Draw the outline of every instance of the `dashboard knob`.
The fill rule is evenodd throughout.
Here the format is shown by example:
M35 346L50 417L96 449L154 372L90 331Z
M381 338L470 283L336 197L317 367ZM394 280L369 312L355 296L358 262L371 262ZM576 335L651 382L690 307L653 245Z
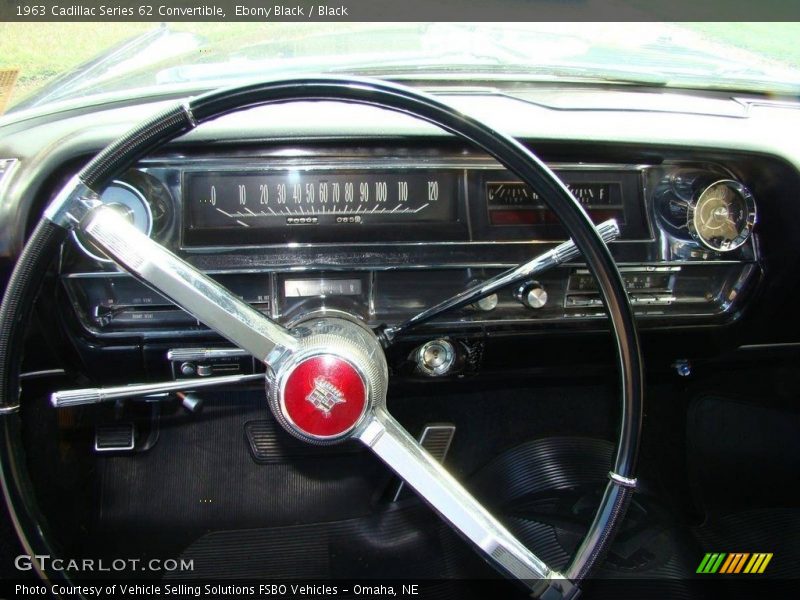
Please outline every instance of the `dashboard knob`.
M493 293L486 296L469 305L473 310L483 312L492 312L497 306L499 301L497 293ZM469 284L470 289L471 288L481 284L481 280L472 280Z
M180 366L180 371L183 376L190 377L196 375L196 365L191 362L183 362Z
M203 404L203 400L199 397L191 392L185 393L180 392L176 394L181 401L182 406L190 413L198 413L202 410Z
M520 286L515 293L515 298L525 306L534 309L539 309L545 306L548 300L548 296L547 292L542 285L537 282L528 282Z
M416 362L419 371L426 375L433 376L439 376L447 374L455 364L457 355L455 348L450 341L443 339L438 339L427 342L419 347L416 353Z
M491 294L479 300L472 305L475 309L484 312L489 312L493 310L497 307L498 303L498 298L497 294Z

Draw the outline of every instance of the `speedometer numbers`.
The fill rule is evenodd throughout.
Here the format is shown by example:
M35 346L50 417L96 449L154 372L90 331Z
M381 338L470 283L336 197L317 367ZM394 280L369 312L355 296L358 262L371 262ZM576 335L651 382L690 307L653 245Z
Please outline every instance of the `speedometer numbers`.
M265 227L304 225L350 225L366 223L374 224L429 221L445 221L451 218L456 184L452 173L432 172L314 172L287 171L283 172L225 172L188 174L188 207L191 226L196 228Z

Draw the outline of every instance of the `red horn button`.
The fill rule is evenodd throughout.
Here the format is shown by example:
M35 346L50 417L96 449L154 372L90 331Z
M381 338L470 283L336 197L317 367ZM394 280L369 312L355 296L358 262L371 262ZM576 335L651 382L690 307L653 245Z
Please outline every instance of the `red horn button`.
M349 362L332 355L323 355L307 359L298 364L287 376L283 389L281 409L286 419L302 433L312 437L327 438L340 436L351 430L359 421L365 410L367 402L365 383L357 371Z

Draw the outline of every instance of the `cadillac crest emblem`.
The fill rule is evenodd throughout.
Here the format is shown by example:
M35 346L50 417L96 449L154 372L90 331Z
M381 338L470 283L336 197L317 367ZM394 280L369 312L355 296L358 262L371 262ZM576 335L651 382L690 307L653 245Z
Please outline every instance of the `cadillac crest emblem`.
M329 417L332 410L335 405L346 402L342 392L334 385L327 380L321 377L314 378L315 387L305 399L321 412L325 417Z

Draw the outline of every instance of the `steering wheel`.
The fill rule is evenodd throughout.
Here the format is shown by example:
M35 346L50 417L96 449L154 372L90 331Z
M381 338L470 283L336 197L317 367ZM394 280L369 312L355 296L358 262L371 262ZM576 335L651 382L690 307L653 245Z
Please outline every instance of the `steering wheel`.
M355 438L372 450L499 571L522 582L536 597L571 598L608 548L637 483L634 474L640 436L643 395L643 367L635 324L625 287L606 244L587 215L559 178L522 144L426 94L386 82L366 79L318 77L272 81L210 92L176 105L137 127L97 155L54 199L30 238L14 270L0 308L0 412L2 416L0 459L4 495L22 542L31 555L50 551L30 488L20 436L19 399L20 351L33 303L46 270L69 230L76 230L121 267L266 365L267 402L277 421L294 436L310 444L332 444ZM537 191L567 229L573 241L478 288L468 290L403 324L374 332L357 320L336 315L310 316L288 331L140 232L116 209L98 201L104 187L152 150L206 122L246 107L300 101L323 100L370 105L416 117L466 140L487 153ZM615 462L599 508L583 542L563 574L551 568L529 550L408 434L386 409L388 374L384 348L411 326L498 289L523 274L558 263L579 250L598 283L615 338L621 385L622 415Z

